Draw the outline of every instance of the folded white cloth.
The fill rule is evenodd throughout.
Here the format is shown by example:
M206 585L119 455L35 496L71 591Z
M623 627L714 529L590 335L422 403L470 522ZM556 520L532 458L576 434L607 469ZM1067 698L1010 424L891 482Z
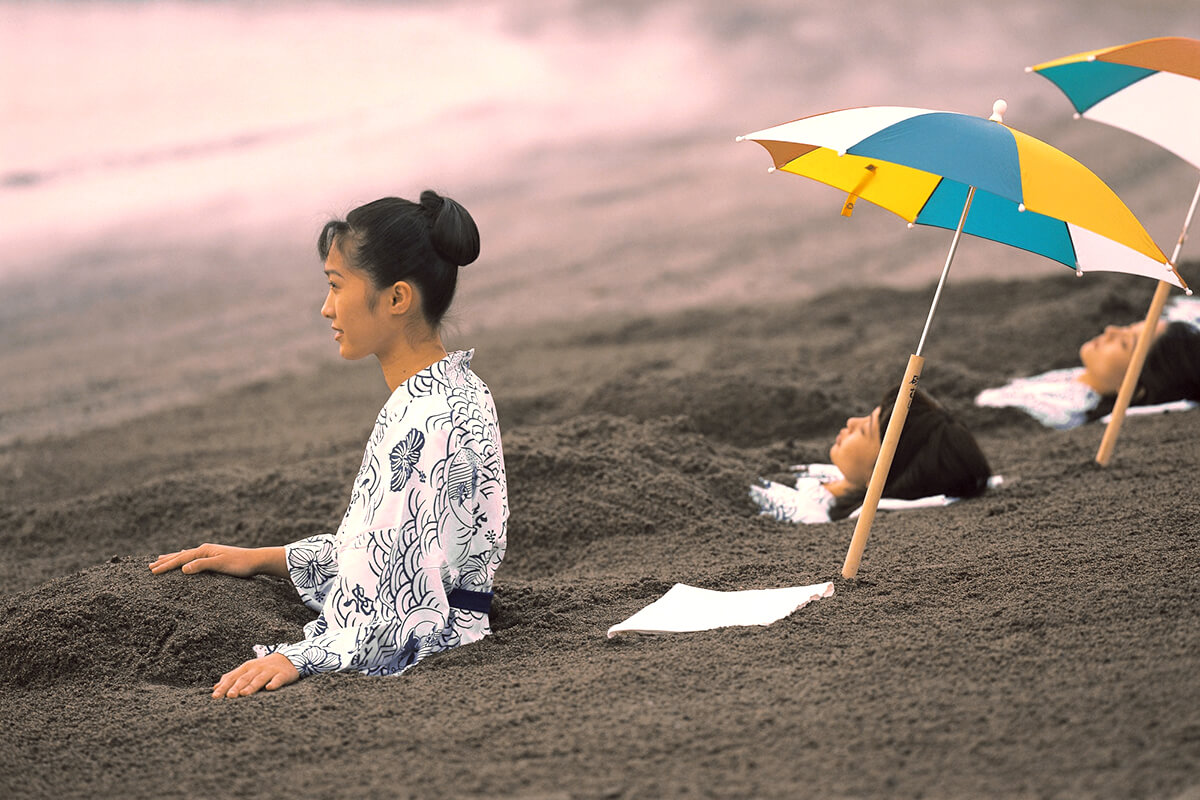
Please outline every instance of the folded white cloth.
M834 586L832 581L808 586L726 592L709 590L678 583L660 598L622 622L611 626L606 633L609 639L620 633L658 633L698 631L730 626L768 625L785 617L814 600L834 595Z
M1126 416L1136 416L1185 411L1197 407L1198 403L1188 400L1179 400L1159 404L1147 405L1130 405L1126 411ZM1111 421L1111 413L1099 420L1105 424Z

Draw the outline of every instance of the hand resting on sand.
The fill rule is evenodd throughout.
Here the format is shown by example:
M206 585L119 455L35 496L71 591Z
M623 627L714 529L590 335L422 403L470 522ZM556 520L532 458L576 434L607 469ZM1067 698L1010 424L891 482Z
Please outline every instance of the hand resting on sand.
M204 543L197 547L159 556L149 567L154 574L160 574L178 568L185 574L195 574L207 571L223 573L238 577L250 577L257 574L268 574L280 577L288 577L284 547L245 548L208 543Z
M185 574L197 574L203 572L216 572L241 577L250 577L257 574L270 574L287 578L285 550L281 547L247 548L207 543L197 547L159 556L149 567L154 574L161 574L177 568ZM286 656L278 653L249 660L222 676L213 687L212 698L248 696L262 689L273 690L299 680L299 672Z
M232 698L251 695L261 689L274 690L299 680L300 673L287 657L280 653L272 653L265 656L249 660L222 676L213 688L212 698Z

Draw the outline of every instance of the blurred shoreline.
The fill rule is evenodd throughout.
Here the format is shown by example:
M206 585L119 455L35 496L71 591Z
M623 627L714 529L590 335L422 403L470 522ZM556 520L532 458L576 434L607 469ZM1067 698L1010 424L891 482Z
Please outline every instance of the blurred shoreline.
M937 276L949 241L942 231L906 228L892 215L863 203L851 221L840 218L837 192L791 176L765 174L767 157L755 144L734 144L735 134L832 108L875 103L907 104L986 114L997 95L1009 99L1010 123L1075 155L1114 187L1164 249L1174 240L1197 177L1185 164L1154 146L1092 122L1072 122L1067 104L1047 82L1021 72L1026 63L1153 34L1200 35L1191 2L1016 4L865 3L853 14L810 2L578 4L540 0L530 3L373 4L0 3L0 75L22 77L0 101L0 290L13 300L0 308L0 446L107 425L279 375L309 372L337 359L317 310L324 291L311 240L325 219L385 193L412 197L428 185L464 202L481 224L484 257L462 274L451 337L467 342L487 330L799 300L836 288L919 287ZM993 243L971 240L957 255L950 283L1052 274L1061 267Z

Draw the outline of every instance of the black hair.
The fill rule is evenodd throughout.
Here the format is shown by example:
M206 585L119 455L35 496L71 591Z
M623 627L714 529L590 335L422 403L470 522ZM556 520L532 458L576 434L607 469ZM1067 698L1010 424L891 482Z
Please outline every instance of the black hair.
M1176 321L1168 324L1163 332L1151 345L1131 401L1131 405L1151 405L1179 400L1200 401L1200 329L1186 322ZM1100 419L1112 411L1117 396L1108 395L1101 398L1100 403L1086 415L1089 422Z
M918 388L913 395L911 404L883 490L884 498L913 499L939 494L961 498L978 496L986 490L991 472L988 462L970 431L935 400ZM844 518L862 503L866 493L864 489L839 497L830 512L832 520ZM896 386L885 393L880 405L881 410L879 424L881 435L886 431L900 386Z
M472 263L479 256L480 246L478 229L471 215L458 203L431 190L424 190L418 203L395 197L385 197L355 208L342 220L330 220L318 236L317 250L323 262L335 245L351 266L366 273L375 289L384 289L400 281L410 282L419 289L425 320L436 330L450 305L457 285L458 268Z

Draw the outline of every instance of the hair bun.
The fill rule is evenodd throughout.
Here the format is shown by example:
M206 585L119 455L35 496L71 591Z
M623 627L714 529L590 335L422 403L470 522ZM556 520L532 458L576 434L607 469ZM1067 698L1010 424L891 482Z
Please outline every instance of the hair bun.
M464 207L452 199L441 196L433 190L424 190L420 196L420 205L432 218L431 241L435 249L440 256L458 267L465 266L477 260L480 250L480 243L478 229L472 217Z
M427 189L420 194L419 203L424 211L435 219L438 213L444 205L445 199L435 191Z

